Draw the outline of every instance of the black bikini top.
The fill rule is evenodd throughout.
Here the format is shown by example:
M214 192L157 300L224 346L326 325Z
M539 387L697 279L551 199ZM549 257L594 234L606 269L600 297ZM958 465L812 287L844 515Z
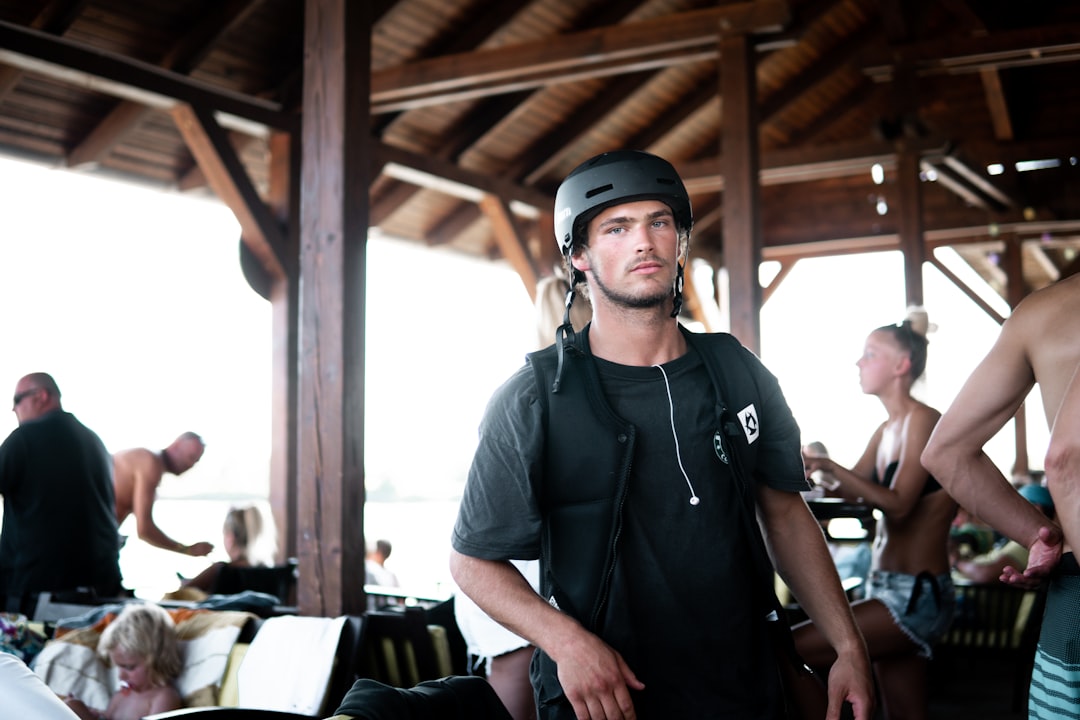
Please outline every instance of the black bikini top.
M891 488L893 477L899 464L898 460L890 463L886 468L884 479L879 479L876 467L872 471L871 481L876 484ZM940 483L930 474L925 483L922 491L919 497L922 497L942 489Z

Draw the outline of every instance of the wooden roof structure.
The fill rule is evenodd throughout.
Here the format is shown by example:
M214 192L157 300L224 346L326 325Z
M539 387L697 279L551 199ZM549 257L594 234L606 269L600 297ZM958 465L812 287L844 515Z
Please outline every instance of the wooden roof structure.
M932 262L989 312L995 314L933 252L950 245L1011 303L1080 267L1080 82L1080 3L1057 0L1023 4L993 0L389 0L0 0L0 153L188 192L214 193L241 221L244 268L253 287L273 302L275 329L272 503L290 553L301 557L300 607L312 615L363 609L363 521L363 315L363 274L368 229L511 263L530 293L558 262L551 215L556 184L579 162L605 149L642 148L671 159L687 182L695 211L694 254L728 270L731 330L752 349L758 347L760 305L799 258L899 248L904 254L908 305L922 305L922 266ZM766 258L780 261L781 271L766 289L757 283L757 266Z

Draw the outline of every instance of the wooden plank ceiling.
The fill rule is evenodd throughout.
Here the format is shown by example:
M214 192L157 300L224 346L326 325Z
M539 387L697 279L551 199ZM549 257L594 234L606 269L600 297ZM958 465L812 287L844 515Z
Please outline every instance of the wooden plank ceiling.
M361 0L373 5L370 131L379 149L371 191L370 223L388 234L513 263L528 284L549 272L556 259L545 214L559 180L584 158L612 148L641 148L669 157L687 178L696 214L695 254L724 265L718 32L748 27L756 31L764 257L789 262L805 256L897 248L899 190L895 173L898 142L921 153L923 229L928 246L954 245L974 268L1006 295L1002 256L1010 244L1022 247L1023 295L1077 269L1080 246L1080 2L1054 1L763 0L730 3L681 0ZM303 68L304 0L0 0L0 153L193 193L208 192L210 169L182 127L211 112L224 131L217 142L235 149L236 167L254 194L268 194L272 136L298 132ZM1043 161L1044 168L1020 173L1016 162ZM267 228L266 216L241 225ZM881 183L871 178L873 164L881 165Z

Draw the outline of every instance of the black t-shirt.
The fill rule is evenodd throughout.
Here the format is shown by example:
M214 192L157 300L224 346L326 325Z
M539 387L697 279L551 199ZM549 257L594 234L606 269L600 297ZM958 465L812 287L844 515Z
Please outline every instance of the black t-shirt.
M0 596L91 588L106 597L120 592L119 543L116 520L111 458L99 437L68 413L59 410L20 425L0 446L0 492L4 499L3 529L0 535Z
M637 438L612 591L601 631L606 641L618 650L647 689L634 693L635 708L643 717L758 717L767 698L746 695L748 689L760 686L760 658L749 657L746 649L760 645L761 611L750 602L755 575L734 477L713 450L714 394L702 360L692 352L660 368L624 366L596 359L605 396L617 415L637 427ZM700 503L691 504L691 486Z

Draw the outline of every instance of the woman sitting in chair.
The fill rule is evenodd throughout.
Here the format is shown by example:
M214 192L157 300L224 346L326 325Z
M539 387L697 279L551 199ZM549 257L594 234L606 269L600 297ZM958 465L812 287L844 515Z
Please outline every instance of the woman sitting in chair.
M229 558L227 562L223 561L215 562L193 578L183 579L180 591L170 594L171 599L190 599L200 591L204 594L227 592L220 587L220 581L224 568L246 568L270 565L268 554L260 549L271 544L264 541L264 527L262 515L255 505L231 508L227 514L223 528L223 546Z

